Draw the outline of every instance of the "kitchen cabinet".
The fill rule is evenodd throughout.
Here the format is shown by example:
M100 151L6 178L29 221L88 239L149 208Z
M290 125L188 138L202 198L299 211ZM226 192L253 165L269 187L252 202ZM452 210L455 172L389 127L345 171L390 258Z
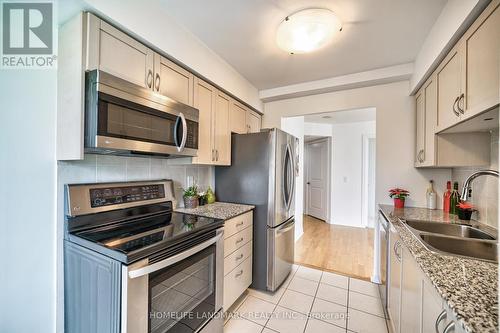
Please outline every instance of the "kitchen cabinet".
M425 158L425 128L426 130L425 123L425 103L424 92L422 88L415 96L416 108L416 151L415 166L421 166L423 163L423 158Z
M211 85L198 78L194 78L194 106L199 109L199 135L198 156L193 158L193 164L218 165L230 165L231 155L231 140L229 124L229 109L230 101L229 97Z
M415 260L409 251L403 246L401 246L403 270L402 268L401 300L400 332L411 333L421 333L421 322L419 314L420 312L422 280L422 276Z
M468 119L498 105L500 101L500 43L500 0L494 0L480 15L436 69L436 75L438 90L438 103L437 132L442 131L460 122Z
M253 133L260 132L261 128L261 116L255 112L250 110L247 113L247 121L248 133Z
M230 97L220 91L217 91L216 98L216 105L214 115L214 126L213 124L214 132L214 156L216 165L225 165L227 166L231 164L231 134L229 121L230 111Z
M252 282L252 265L253 211L250 211L225 222L224 245L224 285L223 308L226 312L236 300L242 295Z
M91 70L98 69L136 84L149 89L153 89L154 70L153 66L154 58L154 51L92 14L88 13L86 22L88 28L86 46L86 63L85 70Z
M443 302L441 298L437 294L434 288L426 279L422 279L422 302L421 306L422 310L421 321L422 332L435 332L437 327L439 333L444 330L446 323L445 317L446 311L443 306Z
M467 31L463 38L463 48L466 59L465 66L465 83L466 93L463 101L464 111L463 118L466 119L471 117L498 104L500 99L500 5L500 1L493 1Z
M194 80L194 76L193 74L164 57L158 54L154 54L154 90L161 94L188 105L193 106Z
M400 329L401 303L401 288L402 266L402 253L401 255L402 247L400 238L392 223L390 226L390 233L389 237L390 247L387 251L390 251L390 265L389 280L388 311L394 333L402 332Z
M238 134L253 133L259 132L261 128L261 115L251 110L240 103L233 100L231 104L231 131Z
M248 132L247 121L247 109L243 105L236 101L232 99L231 106L231 116L230 114L231 122L231 132L239 134L244 134Z
M447 128L460 121L459 101L463 90L462 83L462 66L463 56L461 50L461 45L457 45L446 57L438 68L436 72L437 88L438 92L437 99L437 123L438 131Z

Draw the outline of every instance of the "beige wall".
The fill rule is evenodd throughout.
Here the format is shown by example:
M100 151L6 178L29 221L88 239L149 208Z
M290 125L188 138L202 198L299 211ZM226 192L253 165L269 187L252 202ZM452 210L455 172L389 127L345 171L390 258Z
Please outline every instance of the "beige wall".
M281 127L281 118L291 116L372 107L376 108L377 157L376 164L376 203L392 203L387 194L388 189L395 186L407 188L412 194L407 203L410 206L425 207L425 194L429 179L435 179L438 195L438 207L442 203L441 196L447 180L451 179L451 169L441 169L419 170L414 168L415 142L415 107L413 97L409 96L409 80L393 83L295 98L265 103L264 108L263 127Z

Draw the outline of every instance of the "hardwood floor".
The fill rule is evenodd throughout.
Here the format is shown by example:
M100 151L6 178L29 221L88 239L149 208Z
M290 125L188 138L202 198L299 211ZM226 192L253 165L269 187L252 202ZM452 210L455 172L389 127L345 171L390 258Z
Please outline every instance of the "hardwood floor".
M302 265L334 272L359 278L369 280L371 276L373 267L373 240L374 230L372 229L333 225L304 214L304 235L296 242L295 253L295 262Z

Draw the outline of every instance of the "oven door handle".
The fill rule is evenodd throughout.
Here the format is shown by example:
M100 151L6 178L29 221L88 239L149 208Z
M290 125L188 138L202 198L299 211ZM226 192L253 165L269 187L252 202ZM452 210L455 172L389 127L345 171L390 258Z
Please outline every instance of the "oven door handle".
M183 252L153 264L134 270L128 272L128 278L132 279L146 275L162 269L178 262L191 256L215 243L222 237L223 233L221 232L214 237L187 250Z

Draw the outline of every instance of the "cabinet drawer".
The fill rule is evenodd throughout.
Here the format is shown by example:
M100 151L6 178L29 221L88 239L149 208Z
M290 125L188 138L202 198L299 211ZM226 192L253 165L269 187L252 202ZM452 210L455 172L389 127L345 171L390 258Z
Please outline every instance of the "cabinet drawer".
M236 267L250 256L252 255L252 241L250 241L229 255L224 259L224 275L226 275Z
M253 230L252 226L250 226L245 229L232 236L229 237L224 240L224 257L226 257L237 249L241 247L245 244L252 240L252 234Z
M252 281L252 256L251 256L248 258L234 269L228 274L224 278L224 285L223 308L225 312L235 301L250 285Z
M245 213L236 217L226 221L224 225L224 237L227 238L245 229L253 223L253 212L251 211L246 213Z

